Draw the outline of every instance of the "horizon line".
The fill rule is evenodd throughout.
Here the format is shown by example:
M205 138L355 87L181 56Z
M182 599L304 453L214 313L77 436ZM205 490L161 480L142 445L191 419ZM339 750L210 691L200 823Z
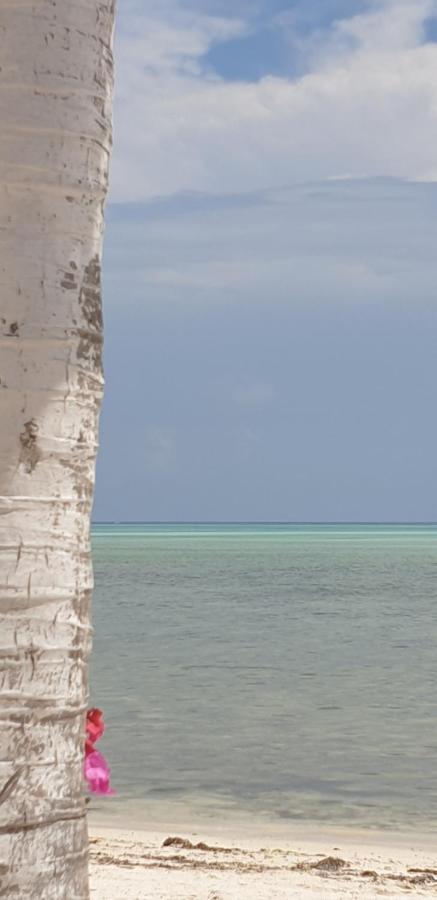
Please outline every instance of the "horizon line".
M93 520L90 525L424 525L428 526L437 525L437 521L427 520L308 520L118 520L115 519L111 520Z

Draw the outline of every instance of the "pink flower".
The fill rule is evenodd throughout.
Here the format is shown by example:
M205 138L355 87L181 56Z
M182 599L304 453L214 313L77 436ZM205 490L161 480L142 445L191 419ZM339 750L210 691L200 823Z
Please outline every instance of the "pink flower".
M87 711L86 724L85 757L84 764L84 775L88 785L90 792L108 796L112 795L116 792L110 787L110 775L109 768L104 757L94 747L94 743L101 737L104 732L104 726L101 709L93 708Z
M84 765L84 774L90 791L96 794L109 796L114 795L115 791L110 786L110 771L105 759L98 751L93 750L86 755Z
M104 731L103 715L101 709L93 708L87 711L86 724L86 733L87 739L92 745L103 735Z

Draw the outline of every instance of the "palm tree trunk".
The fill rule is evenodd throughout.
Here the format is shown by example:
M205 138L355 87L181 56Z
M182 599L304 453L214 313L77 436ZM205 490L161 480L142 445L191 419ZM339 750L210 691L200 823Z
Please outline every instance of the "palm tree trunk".
M90 647L90 602L92 586L89 533L102 379L102 324L100 290L101 242L111 136L113 0L0 0L0 897L74 900L88 897L87 853L88 845L82 774L84 716L87 700L87 657Z

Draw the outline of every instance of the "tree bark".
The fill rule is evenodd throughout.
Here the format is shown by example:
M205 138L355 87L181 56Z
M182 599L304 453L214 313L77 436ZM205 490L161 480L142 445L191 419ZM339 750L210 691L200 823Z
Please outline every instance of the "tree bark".
M90 647L90 604L92 585L89 532L102 384L102 322L100 288L101 243L111 137L113 0L0 0L0 897L76 900L88 897L88 843L83 784L84 721L87 699L87 657Z

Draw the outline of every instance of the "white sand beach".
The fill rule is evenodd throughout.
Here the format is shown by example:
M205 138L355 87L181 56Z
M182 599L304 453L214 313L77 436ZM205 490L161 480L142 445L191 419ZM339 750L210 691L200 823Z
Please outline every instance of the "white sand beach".
M437 841L435 837L370 831L338 830L293 826L239 828L233 827L196 827L195 831L181 828L152 831L113 829L92 825L90 830L91 852L91 897L95 900L232 900L304 900L333 898L371 900L379 897L392 898L437 896Z

